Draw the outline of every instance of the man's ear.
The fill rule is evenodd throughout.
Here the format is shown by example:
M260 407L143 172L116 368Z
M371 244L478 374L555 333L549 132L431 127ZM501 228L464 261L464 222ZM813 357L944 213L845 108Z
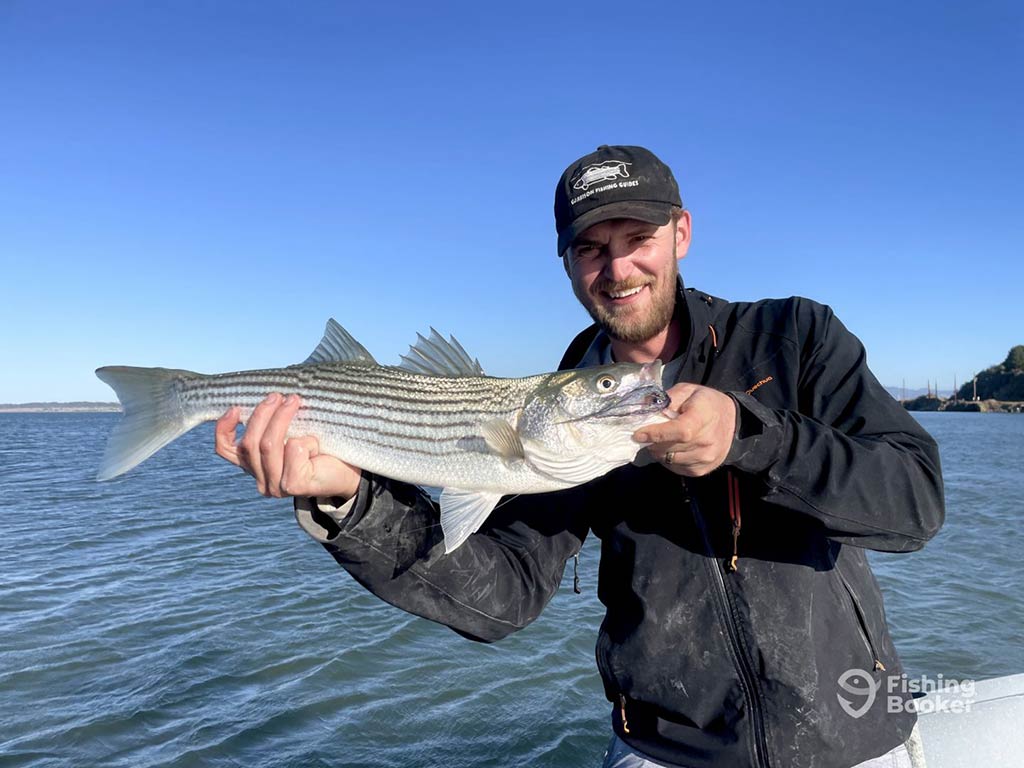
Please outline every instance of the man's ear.
M692 222L690 212L684 208L680 213L676 222L674 236L675 234L675 248L677 260L682 260L686 255L691 242L692 228Z
M563 267L565 271L567 276L571 278L570 265L569 254L570 250L568 248L562 255L562 259Z

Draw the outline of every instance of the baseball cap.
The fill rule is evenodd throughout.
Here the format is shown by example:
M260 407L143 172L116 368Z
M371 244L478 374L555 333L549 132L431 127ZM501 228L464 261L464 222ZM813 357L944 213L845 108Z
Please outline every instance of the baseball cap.
M672 208L682 206L678 185L670 169L651 152L643 147L601 145L595 151L572 163L563 173L556 188L554 208L558 241L558 256L562 255L578 235L593 225L614 218L630 218L661 226L669 222Z

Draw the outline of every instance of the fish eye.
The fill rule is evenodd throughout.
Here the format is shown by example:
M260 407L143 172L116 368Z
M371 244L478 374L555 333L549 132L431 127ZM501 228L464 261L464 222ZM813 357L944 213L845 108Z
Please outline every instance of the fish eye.
M599 392L612 392L617 386L618 382L612 375L604 374L597 378L595 382L596 388Z

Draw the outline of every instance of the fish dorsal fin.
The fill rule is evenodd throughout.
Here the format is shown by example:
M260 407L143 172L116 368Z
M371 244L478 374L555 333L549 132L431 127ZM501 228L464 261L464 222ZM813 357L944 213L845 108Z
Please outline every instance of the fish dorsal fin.
M480 527L501 499L502 493L467 491L445 487L440 496L440 522L444 538L445 554L452 552Z
M494 419L482 425L481 431L488 446L494 451L506 459L525 459L525 450L522 442L516 430L506 421L502 419Z
M478 360L471 357L457 340L452 335L446 341L432 326L429 339L417 333L417 342L411 346L408 354L401 356L402 362L399 367L414 373L454 377L467 376L480 376L485 375Z
M334 362L343 362L356 364L373 365L377 364L372 355L360 344L339 324L332 318L327 321L324 335L318 346L303 364Z

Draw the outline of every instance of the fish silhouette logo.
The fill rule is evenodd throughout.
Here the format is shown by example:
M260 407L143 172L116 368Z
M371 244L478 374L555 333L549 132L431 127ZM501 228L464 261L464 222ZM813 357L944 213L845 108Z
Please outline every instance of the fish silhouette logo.
M864 715L870 708L874 702L879 688L879 683L873 679L870 673L864 670L855 668L848 670L841 675L837 682L840 688L847 693L864 698L863 702L858 705L853 701L845 698L837 691L837 697L840 705L847 714L856 719Z
M629 178L628 166L632 163L621 161L607 161L602 163L590 165L584 168L581 174L573 180L573 188L579 190L587 190L591 185L620 178Z

